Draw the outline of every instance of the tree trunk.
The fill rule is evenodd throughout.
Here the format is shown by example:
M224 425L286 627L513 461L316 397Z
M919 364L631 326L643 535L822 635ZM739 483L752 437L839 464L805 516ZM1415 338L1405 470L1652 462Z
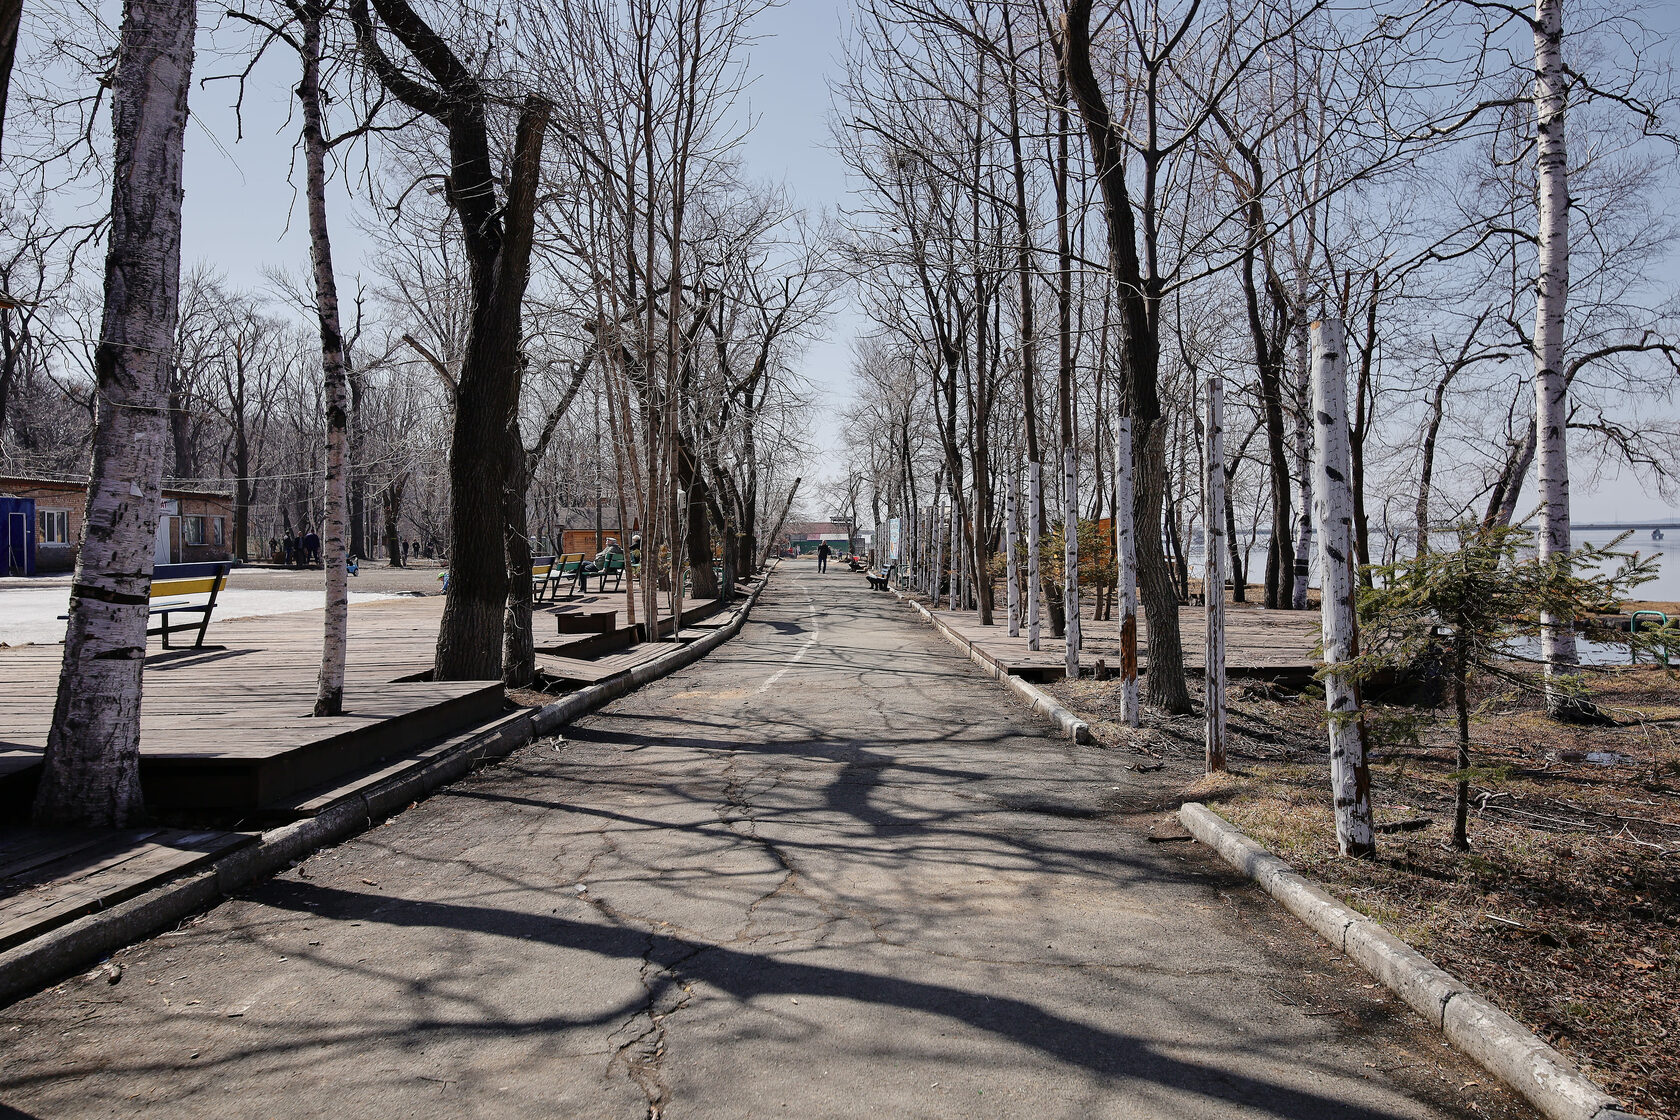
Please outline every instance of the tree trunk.
M1325 681L1332 782L1339 849L1344 856L1373 857L1375 850L1364 713L1356 680L1336 667L1359 656L1356 608L1357 583L1352 550L1352 513L1346 397L1346 330L1340 320L1327 320L1312 326L1312 410L1317 434L1312 465L1315 499L1313 509L1318 535L1322 584L1321 597L1322 641L1327 671Z
M1028 463L1028 532L1027 613L1029 650L1038 651L1041 646L1040 595L1040 554L1042 495L1042 466L1035 460Z
M1464 638L1454 635L1454 701L1457 724L1457 757L1458 779L1456 785L1455 810L1452 843L1458 850L1470 849L1467 832L1470 754L1469 715L1467 680L1469 671L1468 654Z
M1450 373L1435 386L1432 393L1428 418L1421 447L1417 497L1415 506L1416 544L1415 555L1420 558L1430 551L1430 504L1436 447L1440 426L1443 420L1444 396L1451 379Z
M1233 471L1227 468L1223 487L1224 497L1223 518L1229 556L1234 603L1246 603L1247 567L1239 540L1233 500L1231 492Z
M1066 613L1065 632L1065 671L1068 680L1077 680L1079 676L1081 633L1078 530L1079 522L1076 457L1074 449L1070 442L1063 447L1063 496L1064 577L1065 581L1064 604Z
M351 0L349 10L360 53L391 95L444 127L450 146L446 196L457 215L468 262L471 313L457 389L450 462L451 533L449 586L436 646L434 673L437 680L493 680L501 677L508 576L504 542L508 455L502 444L518 414L522 374L519 358L523 299L528 280L544 138L552 107L547 100L530 94L522 104L514 132L512 158L501 176L492 168L487 110L492 94L405 0L371 0L387 29L437 85L427 86L388 56L365 0ZM506 180L506 194L498 198L497 183Z
M135 822L144 812L138 765L142 679L150 588L168 425L160 406L168 399L179 295L183 143L196 23L196 0L126 0L118 64L112 81L113 187L102 322L95 359L99 404L81 545L71 592L61 674L34 809L36 824L119 828Z
M1137 566L1136 561L1133 480L1132 420L1128 417L1118 417L1116 423L1114 462L1116 557L1119 616L1118 630L1120 653L1120 717L1125 726L1138 727L1140 719L1138 676Z
M0 138L3 138L3 128L9 97L9 84L14 61L23 5L21 0L0 0ZM0 411L1 419L4 411Z
M1564 372L1565 319L1569 287L1569 209L1566 140L1566 96L1568 81L1562 51L1562 0L1537 0L1534 30L1538 189L1538 274L1536 287L1535 382L1538 441L1538 495L1541 523L1538 551L1542 561L1565 561L1571 549L1570 532L1571 519L1567 449L1568 388ZM1578 660L1572 619L1542 613L1541 645L1547 683L1547 709L1554 716L1564 715L1572 705L1556 679L1574 675Z
M502 500L503 554L506 566L507 590L502 631L501 679L508 688L526 688L535 673L532 621L532 552L527 520L528 464L522 435L517 420L512 419L504 442L506 482Z
M323 358L323 393L325 405L326 451L322 553L325 582L325 612L323 644L314 711L315 716L341 715L348 640L348 598L347 577L349 392L325 200L325 141L322 117L320 78L322 8L316 3L300 4L303 77L296 91L302 105L308 217L319 333Z
M1018 558L1017 553L1019 533L1015 495L1016 481L1013 472L1004 486L1005 514L1006 578L1006 598L1008 634L1011 638L1020 637L1020 589L1018 579Z
M367 479L365 470L359 465L365 443L365 431L362 410L363 379L350 371L350 355L346 353L346 364L350 390L351 412L350 476L349 489L350 555L362 560L368 555L366 494Z
M719 583L713 564L712 539L712 525L707 501L708 485L697 464L688 481L688 510L686 544L694 600L718 599L720 592Z
M1295 610L1305 610L1307 606L1313 521L1312 509L1313 479L1310 467L1311 447L1311 424L1308 407L1311 391L1306 326L1300 322L1295 329L1297 357L1299 372L1296 418L1296 439L1295 456L1299 477L1296 536L1293 571L1292 605Z
M384 534L389 566L395 568L405 567L401 551L400 528L401 513L407 478L406 470L398 473L381 492L381 503L384 515Z
M1204 585L1205 641L1204 652L1205 706L1205 760L1207 773L1226 770L1226 684L1224 583L1225 541L1224 537L1225 479L1223 435L1223 381L1215 375L1207 379L1206 459L1204 469L1202 516L1204 527Z

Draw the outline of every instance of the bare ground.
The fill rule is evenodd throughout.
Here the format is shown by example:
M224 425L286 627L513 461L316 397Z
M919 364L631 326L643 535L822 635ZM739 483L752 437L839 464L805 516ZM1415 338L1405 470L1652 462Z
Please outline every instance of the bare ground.
M1209 802L1255 838L1409 941L1564 1051L1643 1116L1680 1118L1680 734L1680 694L1672 675L1655 668L1610 670L1591 679L1595 697L1618 717L1614 727L1569 727L1546 720L1535 699L1488 691L1476 697L1470 853L1449 846L1456 768L1449 713L1373 703L1373 800L1382 834L1376 861L1342 860L1335 850L1321 692L1235 681L1230 700L1230 774L1204 775L1201 717L1150 717L1136 733L1118 725L1114 685L1087 680L1050 685L1060 700L1091 718L1101 741L1136 753L1135 768L1157 771L1162 811L1188 799Z

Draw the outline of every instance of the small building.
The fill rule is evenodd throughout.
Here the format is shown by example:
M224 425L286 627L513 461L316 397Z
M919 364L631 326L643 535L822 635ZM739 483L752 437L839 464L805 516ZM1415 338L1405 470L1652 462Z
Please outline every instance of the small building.
M0 477L0 498L12 500L6 508L15 515L32 502L34 529L34 567L37 572L67 571L75 568L87 497L86 480L20 477ZM233 498L230 493L170 486L165 482L153 561L157 564L231 560L231 522Z
M815 553L825 540L836 554L844 554L852 552L853 527L848 520L791 522L785 532L788 547L804 555Z
M604 502L598 510L596 506L563 508L551 513L533 513L531 521L534 532L534 547L553 547L557 553L565 555L582 554L593 556L601 550L606 540L614 540L624 547L628 546L631 538L640 534L640 517L632 516L629 531L620 527L617 503L615 499L610 505ZM599 532L596 527L597 515L600 521Z

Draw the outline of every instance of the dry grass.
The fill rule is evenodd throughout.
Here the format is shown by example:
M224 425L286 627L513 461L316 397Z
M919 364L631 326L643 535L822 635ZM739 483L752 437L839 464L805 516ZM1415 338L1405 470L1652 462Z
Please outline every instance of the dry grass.
M1469 982L1562 1050L1643 1115L1680 1120L1680 725L1680 689L1669 675L1651 668L1615 671L1593 678L1595 698L1619 717L1616 727L1563 726L1546 719L1534 698L1488 693L1477 698L1470 853L1450 848L1454 767L1448 714L1373 704L1373 797L1379 826L1405 826L1381 834L1377 861L1344 860L1335 853L1321 697L1238 681L1231 696L1231 774L1201 774L1201 718L1154 719L1138 733L1113 723L1113 686L1092 681L1062 682L1051 688L1065 704L1090 714L1103 741L1161 760L1162 802L1207 801L1262 843Z

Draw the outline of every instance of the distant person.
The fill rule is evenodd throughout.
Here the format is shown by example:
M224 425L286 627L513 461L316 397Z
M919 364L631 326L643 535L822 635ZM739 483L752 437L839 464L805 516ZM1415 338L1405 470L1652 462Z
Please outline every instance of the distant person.
M827 541L821 541L817 550L818 570L819 573L825 573L826 571L828 560L831 554L831 547Z
M281 561L284 566L288 567L293 566L296 549L296 540L289 531L281 542Z
M410 554L410 542L407 540L403 540L400 546L402 559L405 564L409 560Z
M276 563L281 559L280 542L275 538L270 538L268 544L270 561Z
M304 560L300 561L300 567L306 562L312 565L321 562L321 543L318 534L312 530L305 535L302 541Z

